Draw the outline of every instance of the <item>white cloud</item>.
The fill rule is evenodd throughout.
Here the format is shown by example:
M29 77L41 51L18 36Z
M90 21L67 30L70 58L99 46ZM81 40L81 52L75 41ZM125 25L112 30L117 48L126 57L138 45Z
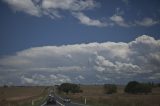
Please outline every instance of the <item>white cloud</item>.
M60 74L54 74L56 75L53 74L45 76L41 74L36 74L36 73L32 75L28 77L29 76L22 76L20 80L21 80L21 83L25 85L25 84L40 85L48 85L55 84L59 84L67 82L71 82L70 78L67 76Z
M156 73L154 74L148 78L153 80L156 79L160 79L160 73Z
M43 16L47 16L51 18L52 19L61 18L64 16L60 13L63 11L67 12L66 11L75 17L83 24L88 26L105 27L110 26L110 27L116 24L117 25L121 27L127 27L138 26L149 27L154 25L159 24L159 20L155 20L151 18L145 18L141 20L137 20L128 22L121 16L124 15L124 11L120 10L120 8L116 8L116 14L112 15L109 19L105 19L105 21L103 21L99 19L93 19L84 14L84 11L93 9L100 6L100 3L99 3L94 0L2 0L6 3L15 11L18 12L23 12L30 15L39 17ZM128 5L128 0L122 0L122 1Z
M60 13L60 11L67 11L73 13L72 15L80 20L81 23L85 25L91 26L95 26L102 27L106 26L106 23L104 23L98 20L94 19L92 19L83 14L82 11L92 9L99 6L99 5L100 4L93 0L21 0L23 1L15 0L2 0L5 2L9 4L14 10L23 12L31 15L40 17L41 16L49 16L51 19L60 18L63 16Z
M108 60L107 60L102 56L97 56L96 61L95 61L97 65L108 67L114 67L114 64Z
M81 79L85 79L83 76L79 75L78 78Z
M68 71L78 71L82 70L82 67L78 66L61 66L59 67L48 67L50 68L46 67L32 68L30 68L30 70L37 71L44 71L45 70L47 72L61 72L62 70L62 73L65 69L66 73Z
M59 12L60 11L70 11L68 12L75 11L81 11L95 8L95 7L99 6L99 4L93 0L2 0L5 2L16 11L18 11L26 13L34 16L38 16L38 17L46 15L53 19L56 18L60 18L62 17Z
M118 25L122 27L129 27L130 25L126 22L125 21L123 17L119 15L116 15L116 14L112 16L111 15L110 20L114 22Z
M98 80L99 81L106 81L110 80L110 78L100 75L96 75L96 77Z
M24 12L31 15L36 16L40 16L41 14L40 7L35 5L32 1L33 0L2 0L5 2L9 4L15 11L19 11Z
M93 9L91 8L97 7L98 4L93 0L43 0L42 5L43 8L48 9L59 9L63 10L76 11L80 11L88 9Z
M120 74L123 73L123 75L131 74L134 75L132 74L146 73L142 71L138 65L135 65L131 63L124 63L117 61L112 62L108 60L102 56L97 55L97 59L96 57L95 62L96 63L94 67L95 67L96 70L104 74L104 73L108 74L112 73L111 74L115 73L116 75L116 73Z
M121 27L132 27L139 26L148 27L153 26L160 23L159 22L158 20L154 20L151 18L143 18L141 21L137 20L133 21L135 22L128 22L120 15L118 14L120 13L118 13L114 14L114 15L110 17L110 20L116 24Z
M141 20L136 20L134 21L130 20L130 22L127 22L125 18L122 16L126 14L124 14L124 10L123 12L120 8L116 8L116 10L115 14L113 14L110 18L111 21L115 24L121 27L134 27L138 26L147 27L153 26L157 24L159 24L159 20L155 20L151 18L147 17L148 18L144 18ZM124 2L128 5L128 0L121 0Z
M80 44L69 45L57 46L51 46L35 47L24 50L18 52L14 55L6 56L0 58L0 84L7 83L9 82L15 84L35 84L42 85L57 84L65 82L90 83L104 83L107 79L107 81L111 81L119 83L120 82L126 82L130 80L135 79L158 80L159 77L153 74L159 73L160 67L160 40L156 40L152 37L145 35L143 35L128 43L118 42L119 43L111 42L98 43ZM155 76L157 78L152 78ZM100 77L96 76L102 76Z
M80 76L75 77L76 82L81 83L82 80L86 80L85 79L82 75L78 75Z
M140 21L136 20L135 22L136 24L141 26L148 27L158 24L159 24L159 21L154 20L151 18L145 18Z
M58 83L71 82L71 80L68 76L61 74L57 74L57 76L58 80L57 78Z
M88 26L92 26L103 27L107 26L107 23L105 22L101 22L100 20L92 19L87 16L84 14L80 12L78 13L73 13L73 14L76 18L80 20L81 23Z
M73 57L69 54L65 56L68 58L71 59Z
M94 69L100 72L106 71L105 70L105 68L100 66L94 66Z
M25 84L33 84L34 82L34 80L33 79L22 76L21 79L22 83Z

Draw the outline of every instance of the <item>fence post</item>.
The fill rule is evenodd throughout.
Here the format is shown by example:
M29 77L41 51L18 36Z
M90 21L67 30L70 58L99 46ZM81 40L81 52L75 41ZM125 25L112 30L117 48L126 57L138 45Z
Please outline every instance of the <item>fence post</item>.
M86 96L85 98L85 105L86 103Z
M32 106L34 106L34 100L32 100Z

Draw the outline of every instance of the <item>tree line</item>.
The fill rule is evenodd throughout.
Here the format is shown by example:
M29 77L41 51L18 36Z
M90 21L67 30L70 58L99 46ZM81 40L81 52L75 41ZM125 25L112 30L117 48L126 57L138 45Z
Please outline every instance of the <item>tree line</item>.
M156 85L153 83L142 83L135 81L132 81L128 82L129 83L125 86L124 91L124 92L132 94L138 94L142 93L146 94L152 92L152 88L155 87L159 87L159 83L158 86L156 83ZM117 86L113 84L104 84L104 90L106 94L112 94L117 92Z
M124 91L124 92L132 94L139 94L141 93L146 94L152 92L152 88L155 87L160 87L160 86L159 82L158 84L154 84L153 82L147 83L141 83L137 81L131 81L125 86ZM67 94L70 93L79 93L83 92L83 91L80 86L79 84L67 83L62 83L61 85L57 86L59 92L63 92ZM107 94L112 94L117 92L117 85L113 84L104 84L103 89L104 87L104 93Z

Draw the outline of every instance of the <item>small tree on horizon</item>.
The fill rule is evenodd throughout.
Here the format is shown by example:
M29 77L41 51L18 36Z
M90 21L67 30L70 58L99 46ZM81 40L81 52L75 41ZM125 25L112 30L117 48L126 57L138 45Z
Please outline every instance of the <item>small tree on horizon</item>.
M145 93L146 94L152 91L152 86L148 84L142 83L140 83L136 81L130 81L126 86L124 90L126 93L130 93L134 94L141 93Z
M77 93L84 92L79 88L81 87L77 84L68 83L65 83L61 84L58 88L58 90L61 92L65 92L67 95L70 91L70 93Z

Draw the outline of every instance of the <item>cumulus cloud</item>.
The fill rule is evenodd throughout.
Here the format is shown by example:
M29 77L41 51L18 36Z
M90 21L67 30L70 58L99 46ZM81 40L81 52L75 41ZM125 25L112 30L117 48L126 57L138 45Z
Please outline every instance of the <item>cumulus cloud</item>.
M116 13L111 16L110 18L111 22L112 22L117 25L121 27L133 27L138 26L149 27L159 24L159 20L155 20L151 18L147 17L148 18L144 18L141 20L137 20L133 21L131 20L130 22L126 21L126 19L122 16L124 15L124 11L121 10L120 12L120 8L116 8Z
M128 75L134 75L140 73L144 73L143 70L142 71L138 65L135 65L131 63L121 62L117 61L111 62L111 61L106 59L102 56L97 55L97 58L95 62L96 62L95 69L100 72L104 75L105 74L109 74L107 75L112 74L122 74L127 76Z
M110 17L110 20L114 22L116 24L122 27L129 27L130 26L129 23L126 22L122 16L114 14L114 15Z
M98 5L95 1L91 0L43 0L42 3L42 7L46 9L59 9L63 10L76 11L80 11L88 9L91 9L97 6Z
M40 16L41 15L40 8L40 7L36 5L31 1L33 0L19 0L21 1L17 0L2 0L7 3L11 6L11 9L12 7L15 11L19 11L24 12L31 15L36 16Z
M138 21L135 21L136 24L141 26L148 27L158 24L159 24L159 21L154 20L151 18L145 18L140 21L136 20Z
M151 18L144 18L141 20L137 20L128 22L124 19L125 18L121 16L123 15L119 15L123 13L124 12L120 13L117 12L117 13L110 17L110 20L115 24L121 27L133 27L138 26L149 27L159 24L159 20L155 20Z
M103 27L107 26L107 23L105 22L101 22L100 20L92 19L87 16L84 14L80 12L78 13L73 13L74 16L78 19L79 19L79 21L83 24L87 25L88 26L92 26Z
M99 21L101 20L92 19L85 15L82 11L87 10L89 10L99 6L99 3L98 3L93 0L25 0L21 1L17 0L2 0L7 3L16 11L18 11L26 13L31 15L41 17L39 16L44 16L44 15L48 16L53 19L57 18L61 18L63 16L60 13L60 11L66 11L71 12L71 14L79 20L80 20L81 23L88 26L93 26L102 27L106 26L106 23Z
M59 11L67 11L71 12L72 11L76 12L92 9L100 5L98 4L100 3L98 3L93 0L20 0L22 1L16 0L2 0L7 3L8 3L9 6L16 11L18 11L26 13L30 15L37 16L39 17L42 16L46 15L53 19L56 18L60 18L62 17Z
M34 82L34 80L30 78L27 78L23 76L21 78L23 84L29 83L27 84L33 84Z
M75 77L76 82L81 83L83 79L84 81L85 79L82 75L78 75L80 76Z
M120 8L116 8L116 14L113 14L109 19L107 18L103 21L99 19L93 19L89 17L85 14L83 13L87 10L91 10L97 7L100 7L100 3L94 0L2 0L6 3L15 11L18 12L22 12L30 15L39 17L46 16L50 17L51 19L55 19L63 17L64 16L60 13L63 12L61 11L69 13L79 20L81 24L87 25L87 26L106 27L108 26L111 27L114 25L117 25L121 27L127 27L138 26L149 27L154 25L159 24L159 20L155 20L151 18L145 18L141 20L137 20L128 22L121 16L124 15L124 11L120 10ZM125 3L128 5L129 1L127 0L123 0L121 1Z
M133 80L150 81L148 80L159 81L160 59L160 40L157 40L152 37L145 35L143 35L128 43L120 42L117 43L113 42L95 43L97 42L86 44L80 44L57 46L51 46L35 47L20 51L13 55L5 56L0 58L0 84L8 83L17 84L29 84L42 85L59 84L64 82L85 83L91 83L89 84L98 83L104 83L108 82L123 83Z
M160 79L160 73L157 73L153 74L153 75L148 78L150 79Z
M42 74L36 74L32 75L27 77L28 76L22 76L20 80L21 80L22 84L27 85L25 84L30 85L49 85L54 84L52 85L57 84L58 84L66 82L71 82L70 78L67 76L60 74L53 75L53 74L46 76L45 76Z

